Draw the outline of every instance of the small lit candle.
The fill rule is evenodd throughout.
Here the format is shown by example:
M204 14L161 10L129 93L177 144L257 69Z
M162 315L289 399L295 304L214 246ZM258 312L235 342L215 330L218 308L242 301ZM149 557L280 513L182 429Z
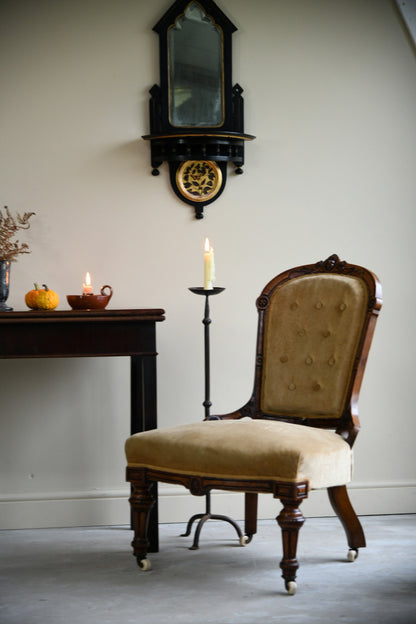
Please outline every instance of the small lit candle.
M85 278L85 283L83 283L83 295L93 294L93 291L91 283L91 278L89 272L87 272Z
M207 238L205 239L204 254L204 289L209 290L213 288L213 284L215 281L215 272L214 251L210 244L209 239Z

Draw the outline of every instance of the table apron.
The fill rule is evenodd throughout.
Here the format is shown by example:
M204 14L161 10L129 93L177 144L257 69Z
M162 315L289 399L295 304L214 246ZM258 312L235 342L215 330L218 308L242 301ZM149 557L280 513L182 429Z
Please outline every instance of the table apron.
M155 326L153 322L141 322L136 323L118 324L101 322L97 324L91 325L84 323L73 323L69 324L56 322L52 324L17 324L2 325L0 333L0 358L77 357L125 356L136 355L156 355Z

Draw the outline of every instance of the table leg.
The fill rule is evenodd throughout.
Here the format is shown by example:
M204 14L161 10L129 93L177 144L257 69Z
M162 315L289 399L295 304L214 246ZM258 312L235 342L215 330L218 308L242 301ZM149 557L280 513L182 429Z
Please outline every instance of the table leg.
M156 353L155 355L135 356L131 356L131 434L145 431L157 428L157 405L156 382ZM158 552L159 548L158 529L158 516L157 483L153 483L152 490L156 502L153 507L150 515L148 533L150 544L149 552Z

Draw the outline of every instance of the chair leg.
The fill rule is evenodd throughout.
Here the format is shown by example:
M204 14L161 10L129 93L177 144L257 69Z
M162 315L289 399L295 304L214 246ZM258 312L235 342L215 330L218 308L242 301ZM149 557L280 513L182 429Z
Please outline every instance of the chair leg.
M155 502L155 498L152 492L152 483L147 483L143 477L143 481L134 481L132 484L133 488L131 496L129 500L131 507L134 530L134 538L130 545L133 547L133 553L137 560L139 567L144 570L148 570L151 566L147 554L149 550L150 543L148 539L148 532L150 513Z
M303 499L291 498L285 498L279 497L284 507L276 519L282 531L283 553L283 557L280 564L282 571L282 576L285 581L285 586L289 594L296 594L296 573L299 566L296 556L298 536L300 528L302 527L305 520L299 507Z
M349 547L358 554L358 549L366 546L365 536L360 522L351 504L346 487L344 484L343 486L339 486L328 488L328 494L331 505L341 522L345 531Z
M258 493L248 492L245 495L245 534L248 539L247 544L251 541L253 535L257 533L257 526L258 504Z

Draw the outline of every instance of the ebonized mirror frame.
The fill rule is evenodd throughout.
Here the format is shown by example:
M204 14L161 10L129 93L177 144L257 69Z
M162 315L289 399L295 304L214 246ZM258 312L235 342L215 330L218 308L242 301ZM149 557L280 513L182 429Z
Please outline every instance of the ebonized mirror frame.
M233 163L237 174L243 173L245 141L255 139L252 135L244 134L244 104L242 96L243 89L237 84L232 87L232 51L231 36L237 29L212 0L176 0L152 29L159 35L160 73L160 86L155 84L150 90L150 134L141 137L150 141L152 174L159 175L159 168L165 160L169 163L170 179L173 190L181 200L194 207L197 220L203 218L203 209L221 195L226 183L228 161ZM210 81L221 85L221 97L215 108L219 117L192 123L185 118L184 123L172 123L172 88L174 42L175 30L181 30L181 20L186 20L188 29L192 21L186 18L193 13L200 13L203 17L200 23L214 31L213 38L218 37L221 46L217 49L221 58L218 80ZM199 83L204 84L203 71L201 67ZM193 71L199 70L194 64ZM191 88L190 102L193 97Z

